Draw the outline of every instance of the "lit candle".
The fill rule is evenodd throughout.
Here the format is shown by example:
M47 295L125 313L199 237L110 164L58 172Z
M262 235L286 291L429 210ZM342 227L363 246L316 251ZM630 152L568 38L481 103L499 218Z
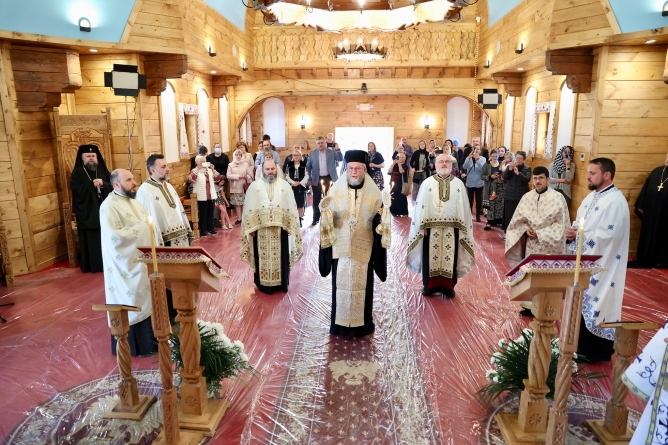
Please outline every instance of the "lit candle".
M321 180L321 184L323 196L326 195L326 191L324 183L324 180Z
M584 218L582 218L579 227L578 232L579 232L577 248L576 266L575 271L575 277L574 281L577 286L578 283L581 264L581 259L582 247L584 235Z
M154 275L158 275L158 266L156 252L156 245L153 222L151 216L148 216L148 223L150 232L151 240L151 246L153 261L154 271Z

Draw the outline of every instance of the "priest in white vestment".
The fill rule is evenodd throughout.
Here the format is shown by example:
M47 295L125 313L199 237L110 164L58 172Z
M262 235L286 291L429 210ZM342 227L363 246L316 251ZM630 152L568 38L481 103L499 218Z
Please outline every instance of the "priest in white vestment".
M242 221L241 259L249 265L254 274L254 282L261 292L271 294L277 291L287 292L289 283L289 274L296 262L300 260L303 253L298 211L291 185L277 176L277 165L273 158L267 157L261 165L262 169L262 176L250 184L245 197Z
M106 304L115 304L142 307L140 312L128 312L130 328L128 339L132 356L147 356L157 351L150 318L152 311L150 285L146 264L137 262L137 247L151 245L150 232L146 213L141 203L136 200L137 185L130 170L118 169L112 172L110 179L114 190L102 204L100 208L100 215L102 250L104 265L104 277ZM116 340L112 337L112 353L116 353Z
M151 154L147 160L147 166L150 176L139 188L137 192L137 199L143 206L148 214L153 220L156 243L161 246L182 247L189 247L189 238L194 238L184 209L177 192L172 185L168 182L170 170L163 154Z
M506 231L505 257L512 269L527 256L533 254L541 254L558 255L566 253L566 231L570 226L570 218L567 204L562 194L548 187L549 183L549 170L542 165L533 169L533 177L534 189L524 195L515 211Z
M582 246L582 255L602 255L601 259L597 262L604 270L592 275L588 289L585 290L582 309L583 318L580 331L578 354L585 355L591 362L600 361L609 361L613 353L614 330L609 328L600 328L600 322L620 322L629 250L630 220L628 203L622 192L614 186L615 163L607 158L595 158L590 161L587 171L588 188L593 191L583 200L577 212L576 223L584 222L584 236ZM574 227L567 229L566 234L572 254L576 254L578 230Z
M451 175L452 161L449 155L439 154L435 162L437 173L423 182L414 207L414 213L410 229L408 244L407 265L410 270L422 274L423 282L423 294L430 297L439 292L449 298L455 297L454 288L458 280L470 272L475 264L472 217L465 185L461 180Z
M371 334L375 329L372 313L374 286L374 273L381 281L385 281L387 273L386 250L391 246L391 234L390 195L382 193L368 173L368 153L361 150L348 150L345 155L346 169L330 189L328 195L321 200L319 269L321 276L325 277L332 273L332 307L330 323L330 335L352 335L359 337ZM313 188L321 185L314 182Z
M668 322L666 322L650 341L622 376L622 381L631 391L647 403L629 445L664 444L668 435L668 376L665 368L668 363L667 345L668 337Z

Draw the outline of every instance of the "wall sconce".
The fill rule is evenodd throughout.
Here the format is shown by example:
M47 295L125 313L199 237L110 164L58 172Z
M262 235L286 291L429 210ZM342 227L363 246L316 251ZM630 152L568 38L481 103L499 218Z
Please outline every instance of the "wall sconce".
M303 115L302 114L298 120L298 124L299 124L301 129L304 130L305 128L305 123L306 123L305 119Z
M81 17L78 22L79 26L81 32L91 32L91 25L90 20L84 17Z
M662 16L664 17L668 16L668 1L666 1L663 6L662 11Z
M307 12L312 13L313 11L313 7L311 5L311 0L306 0L306 4L305 8Z
M515 53L518 54L522 54L524 47L524 46L523 42L520 42L519 46L515 49Z
M362 83L361 87L361 91L363 92L367 92L368 90L367 85L366 83Z
M414 11L416 10L418 5L417 4L417 0L411 0L411 4L413 7Z
M245 62L242 62L242 70L244 71L248 71L248 67L246 67Z
M486 65L485 63L484 68L490 68L491 64L491 61L489 60L487 60Z
M208 52L209 56L211 57L215 57L216 55L216 53L214 52L212 47L210 46L209 45Z
M428 130L430 127L429 119L427 115L425 115L423 119L423 123L424 129Z
M362 14L364 9L364 0L359 0L359 8L360 14Z

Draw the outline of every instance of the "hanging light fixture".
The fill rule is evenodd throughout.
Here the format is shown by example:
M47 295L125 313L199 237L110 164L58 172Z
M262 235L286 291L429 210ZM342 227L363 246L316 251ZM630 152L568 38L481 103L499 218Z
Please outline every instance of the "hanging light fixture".
M359 0L359 10L362 15L364 8L364 0Z
M305 8L307 12L312 13L313 11L313 7L311 5L311 0L306 0L306 4Z
M299 119L298 120L298 124L299 124L301 129L303 130L305 129L305 125L306 121L305 120L304 115L301 115Z
M337 44L337 47L333 48L333 54L336 59L358 60L367 61L383 59L387 57L387 51L383 46L379 46L378 40L374 39L371 43L364 43L362 37L357 39L357 44L353 47L349 40L345 39Z

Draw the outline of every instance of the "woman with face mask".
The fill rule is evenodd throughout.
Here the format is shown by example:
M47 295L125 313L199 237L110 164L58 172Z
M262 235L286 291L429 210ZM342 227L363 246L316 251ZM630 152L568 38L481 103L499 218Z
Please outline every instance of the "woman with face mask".
M215 143L214 145L213 152L206 157L206 160L214 167L216 171L224 175L227 170L227 167L230 161L228 155L222 152L221 143Z

